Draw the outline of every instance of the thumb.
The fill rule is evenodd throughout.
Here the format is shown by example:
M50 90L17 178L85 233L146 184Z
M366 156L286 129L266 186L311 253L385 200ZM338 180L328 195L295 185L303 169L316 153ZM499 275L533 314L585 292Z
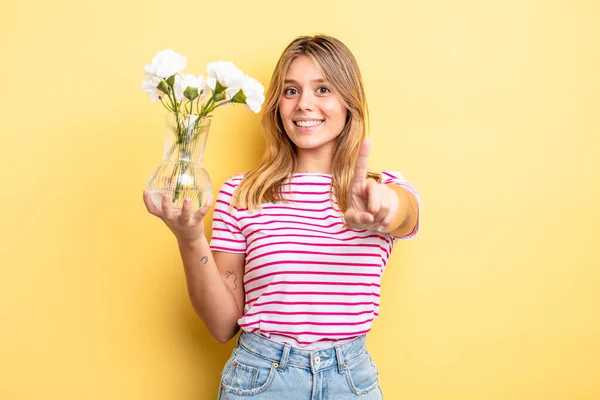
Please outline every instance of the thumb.
M373 215L367 212L358 211L352 208L349 208L344 215L344 218L347 224L352 227L362 227L373 223L374 219Z
M214 200L214 197L211 192L208 197L206 202L203 207L202 207L194 214L196 218L201 219L207 214L210 209L212 205Z

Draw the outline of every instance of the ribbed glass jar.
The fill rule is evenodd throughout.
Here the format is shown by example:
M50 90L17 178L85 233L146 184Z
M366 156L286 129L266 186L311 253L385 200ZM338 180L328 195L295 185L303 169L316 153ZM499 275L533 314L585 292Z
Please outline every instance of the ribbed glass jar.
M209 131L211 120L207 118L200 119L197 115L190 114L170 113L167 117L167 127L164 144L163 160L154 167L148 176L146 188L149 192L153 202L157 207L161 208L163 194L169 194L172 201L172 208L182 210L184 199L191 198L191 211L196 211L204 205L208 196L212 191L212 182L207 172L202 166L202 160Z

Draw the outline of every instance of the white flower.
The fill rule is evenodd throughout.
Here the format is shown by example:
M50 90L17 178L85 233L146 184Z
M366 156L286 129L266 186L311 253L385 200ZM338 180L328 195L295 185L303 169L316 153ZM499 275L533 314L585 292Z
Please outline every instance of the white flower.
M264 86L260 82L253 78L248 78L242 86L242 90L246 98L246 104L247 108L257 114L261 109L261 107L265 99L264 92Z
M153 59L151 64L146 65L144 68L144 72L146 76L151 77L157 76L166 79L177 73L182 71L185 67L187 61L185 56L177 53L170 49L159 51Z
M241 85L239 86L235 87L228 87L225 91L227 100L231 100L241 89L242 91ZM238 102L236 101L235 101L233 102Z
M181 104L185 99L198 102L197 113L205 116L217 107L231 103L246 104L247 108L256 113L260 112L263 103L265 99L263 85L255 79L246 75L231 62L221 61L209 63L207 67L208 75L206 79L202 76L182 73L187 61L183 55L177 53L170 49L157 52L151 63L144 67L144 73L147 78L142 84L143 91L147 93L154 102L161 100L166 101L165 107L172 112L182 111L193 113L193 107L185 107ZM201 102L209 95L211 90L215 92L211 98L215 101L209 105L204 104L201 111L199 107Z
M264 86L254 78L246 77L246 79L242 84L241 88L229 89L231 88L226 89L228 99L231 99L235 103L242 103L246 104L247 108L253 112L257 113L261 110L261 106L265 99L264 94Z
M150 97L152 101L157 102L159 101L159 96L161 97L165 94L157 88L162 79L158 77L148 77L148 79L142 83L142 87L143 91L147 93Z
M183 81L184 79L182 74L180 73L179 73L175 75L175 80L173 85L173 89L175 96L177 102L180 102L183 98L183 93L185 89L185 87Z
M207 81L208 86L213 90L215 90L217 81L223 86L229 88L233 88L237 87L239 89L243 83L247 78L245 74L235 66L232 62L219 61L217 62L212 62L208 64L207 69L208 76Z
M176 97L182 96L178 98L178 102L182 98L185 91L188 87L193 89L197 89L199 94L203 89L203 92L200 96L199 102L205 99L208 94L209 89L205 79L202 75L196 77L192 74L187 74L178 79L176 76L175 89Z

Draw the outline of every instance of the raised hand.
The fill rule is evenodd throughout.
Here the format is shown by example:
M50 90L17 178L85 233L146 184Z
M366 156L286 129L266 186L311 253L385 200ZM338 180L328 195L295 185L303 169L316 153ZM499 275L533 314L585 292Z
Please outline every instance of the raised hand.
M347 201L348 207L344 215L345 220L349 227L356 229L367 229L381 231L388 231L389 226L392 222L399 207L399 197L395 192L384 184L377 183L374 179L367 179L367 166L370 147L370 140L365 138L361 144L355 166L353 178L349 192Z
M203 238L204 234L204 224L203 219L212 205L214 197L210 195L205 205L194 213L191 212L191 201L186 199L181 211L176 210L171 207L170 195L162 195L162 200L161 209L155 206L150 197L149 193L144 192L143 199L146 207L149 213L161 219L174 234L180 244L192 245Z

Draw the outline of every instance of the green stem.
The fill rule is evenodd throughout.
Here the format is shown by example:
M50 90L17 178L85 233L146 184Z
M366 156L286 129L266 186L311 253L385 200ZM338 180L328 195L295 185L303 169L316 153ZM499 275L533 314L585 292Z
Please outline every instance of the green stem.
M179 197L179 189L181 186L181 174L176 172L175 174L176 176L176 182L174 194L173 199L173 203L177 201ZM178 167L180 167L181 161L177 162L175 167L174 172L177 171Z
M179 111L178 102L177 102L173 87L169 85L170 91L170 99L173 105L176 122L175 133L176 131L176 143L181 143L182 137L181 127L179 119ZM176 202L179 196L180 176L177 172L179 165L180 164L176 163L171 179L176 178L175 192L173 198L172 203Z
M177 112L176 103L174 96L174 91L172 87L170 86L168 86L168 91L167 96L168 94L169 101L171 104L171 111L176 113Z
M205 111L214 103L215 94L213 91L213 93L207 102L203 106L201 112L199 116L202 117L208 115L208 112Z
M162 96L159 97L159 98L164 107L171 112L173 112L172 108L164 102Z
M177 106L177 103L173 87L170 87L170 91L172 96L171 99L174 105L174 110L176 121L176 131L178 139L182 136L180 131L181 129L179 119L179 110Z
M208 114L214 110L215 109L219 107L233 102L232 100L226 100L219 103L216 103L213 107L208 110L207 113Z

